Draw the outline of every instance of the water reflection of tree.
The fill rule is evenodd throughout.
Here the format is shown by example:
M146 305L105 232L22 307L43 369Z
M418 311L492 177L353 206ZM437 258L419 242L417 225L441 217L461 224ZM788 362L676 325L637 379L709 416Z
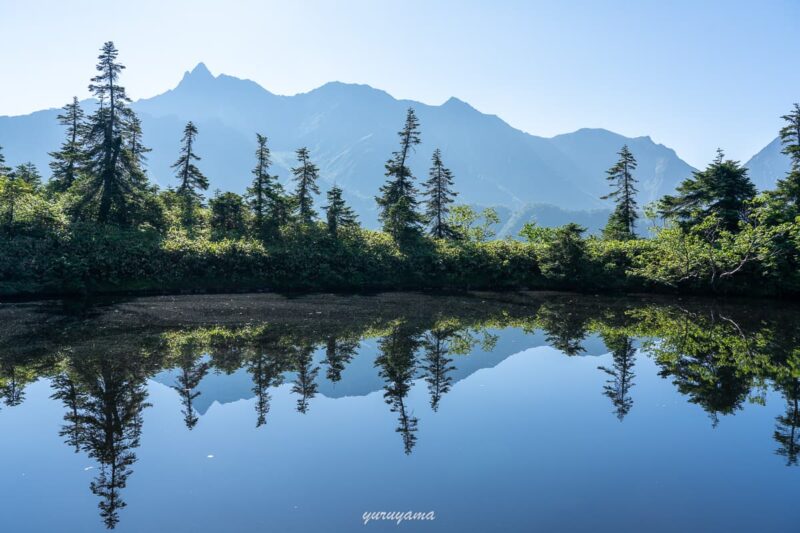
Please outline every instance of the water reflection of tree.
M256 398L256 411L257 417L256 428L266 424L271 399L269 391L270 387L276 387L283 383L282 372L286 364L280 356L275 346L269 343L258 343L254 349L254 354L247 362L247 368L252 377L253 386L252 390Z
M379 353L375 363L379 370L379 375L385 381L384 390L385 401L390 405L390 410L398 415L398 426L395 430L401 434L405 453L410 455L415 445L418 419L409 413L404 401L411 388L416 368L416 357L415 353L419 343L417 335L401 324L395 324L388 335L378 341Z
M86 391L77 383L73 372L69 367L54 376L50 383L53 390L52 399L61 400L67 410L63 418L65 423L58 434L65 439L65 443L73 447L75 452L79 452L82 443L83 429L81 414L87 399Z
M616 334L607 334L602 336L606 347L611 351L613 363L611 368L603 366L598 367L611 377L606 383L603 389L603 394L611 399L617 417L621 422L633 406L633 401L629 394L629 390L633 386L635 358L635 350L632 339L626 335Z
M450 374L456 367L451 364L453 359L447 356L450 352L450 341L455 332L448 328L437 328L426 333L422 339L422 344L424 356L422 367L424 378L427 383L430 396L430 404L433 411L437 411L441 397L451 389L453 379Z
M561 301L546 302L540 307L536 316L536 321L539 326L544 331L547 342L553 347L569 356L578 355L586 350L582 344L588 333L588 323L591 316L572 301Z
M315 381L320 367L313 365L312 359L314 346L298 346L295 353L293 370L297 373L292 386L292 392L299 395L297 402L297 411L303 414L307 414L309 407L309 401L317 394L318 386Z
M326 374L327 379L333 383L340 382L342 372L355 355L358 345L358 340L346 338L338 338L333 334L326 339L325 346L326 356L325 363L328 367Z
M681 393L689 397L690 402L700 405L709 415L715 427L719 422L719 416L732 414L741 409L751 389L755 377L743 364L751 355L748 350L749 340L740 336L727 321L722 321L718 316L702 317L686 313L659 317L660 335L656 341L648 343L649 350L654 356L660 367L659 375L671 379Z
M139 445L142 426L142 410L147 406L145 382L147 375L144 367L147 359L140 354L111 354L107 355L89 355L70 358L67 368L53 379L54 397L62 400L67 408L62 434L69 445L78 447L99 463L99 472L90 485L90 490L100 498L99 506L101 518L108 529L113 529L119 523L119 511L126 505L120 494L132 472L131 468L137 459L134 451Z
M25 387L37 379L39 372L35 365L15 361L13 357L0 359L0 397L5 405L9 407L14 407L20 405L24 401L25 393Z
M786 404L785 413L776 418L776 428L774 432L774 438L779 446L775 453L786 458L787 465L795 467L798 463L798 452L800 452L800 434L798 430L800 426L800 379L792 378L776 385L782 391Z
M173 388L179 393L183 407L182 411L187 429L192 430L198 422L199 418L193 404L194 400L201 394L196 388L209 371L210 363L202 359L202 353L192 342L182 345L179 360L180 373L176 379L177 383Z

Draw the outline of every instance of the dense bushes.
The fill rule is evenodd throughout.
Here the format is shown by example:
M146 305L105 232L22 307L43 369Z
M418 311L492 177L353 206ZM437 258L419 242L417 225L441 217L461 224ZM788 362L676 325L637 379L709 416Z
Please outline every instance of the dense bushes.
M797 261L800 236L797 222L768 226L751 225L734 234L715 227L713 218L691 231L675 227L661 228L653 238L616 241L583 236L576 226L544 230L528 235L529 241L499 240L486 242L441 240L424 238L398 246L386 233L351 228L334 238L319 224L287 228L280 239L268 244L251 238L213 240L207 233L191 236L178 230L163 235L152 229L127 229L89 224L76 224L0 235L0 295L139 291L265 290L286 291L349 291L451 289L554 289L588 291L636 291L711 292L790 295L797 293L800 281L790 265Z
M216 241L203 237L191 238L177 232L163 239L154 231L77 226L39 236L16 235L0 237L0 291L4 294L37 293L75 293L95 291L159 290L247 290L351 290L497 288L535 287L543 285L533 247L524 243L507 241L455 244L442 241L423 240L401 249L384 233L356 230L337 240L320 231L305 231L269 246L252 239L227 239Z

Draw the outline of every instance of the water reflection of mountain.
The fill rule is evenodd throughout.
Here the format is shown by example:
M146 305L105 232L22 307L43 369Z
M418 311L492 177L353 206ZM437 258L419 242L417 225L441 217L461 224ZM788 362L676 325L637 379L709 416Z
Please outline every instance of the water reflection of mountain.
M494 367L511 356L546 344L565 357L611 354L597 365L597 397L623 423L636 408L636 386L644 370L636 361L637 348L685 402L708 415L712 427L754 404L766 404L769 389L783 404L766 437L773 441L772 451L787 465L797 465L800 454L800 314L797 307L775 303L768 306L696 300L670 301L549 294L531 294L438 296L393 294L372 296L311 296L294 299L272 295L146 299L96 306L43 303L0 306L0 409L18 409L26 403L26 388L41 378L50 383L51 399L63 410L61 428L53 428L68 448L92 460L98 470L89 484L105 526L115 528L126 505L126 487L135 470L146 411L151 405L147 380L154 380L169 387L179 396L182 415L170 420L192 431L211 404L254 398L251 414L255 429L269 424L272 395L289 390L299 416L314 411L314 396L341 397L381 393L405 454L411 455L426 435L426 421L415 408L411 385L424 387L432 412L455 384L480 369Z
M452 363L454 367L450 375L454 384L466 378L478 370L495 366L510 356L530 348L548 345L546 334L540 331L528 333L518 329L492 329L485 332L498 337L492 349L487 350L478 345L469 355L455 356ZM384 383L375 367L375 359L378 353L377 340L369 339L359 343L356 354L342 373L342 380L334 383L321 372L315 380L318 394L330 398L338 398L350 396L364 396L383 389ZM225 404L254 397L252 375L243 367L229 374L211 370L194 389L199 394L193 402L194 409L203 416L213 403ZM590 334L581 342L584 350L579 356L601 356L609 351L598 334ZM172 387L179 381L180 369L173 368L160 372L152 378L156 382ZM319 347L313 352L313 365L323 366L325 358L325 347ZM296 375L289 371L285 376L287 381L292 381Z

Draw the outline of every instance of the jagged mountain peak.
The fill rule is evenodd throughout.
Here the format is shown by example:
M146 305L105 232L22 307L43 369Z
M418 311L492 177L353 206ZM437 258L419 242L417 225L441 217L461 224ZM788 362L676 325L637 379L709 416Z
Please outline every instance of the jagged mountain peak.
M212 81L216 78L210 71L204 62L200 62L190 71L186 71L181 81L181 84L190 83L199 83Z

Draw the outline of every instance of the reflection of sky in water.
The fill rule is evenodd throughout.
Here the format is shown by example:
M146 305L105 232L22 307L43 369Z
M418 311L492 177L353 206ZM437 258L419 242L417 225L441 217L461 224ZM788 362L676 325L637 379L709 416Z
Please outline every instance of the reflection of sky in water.
M326 382L324 365L318 374L319 392L306 415L298 414L290 380L273 390L267 424L257 429L250 381L234 376L208 374L199 388L207 403L193 432L184 427L180 399L165 371L148 381L149 395L140 447L126 489L117 532L349 531L354 530L505 531L791 531L797 523L792 511L800 484L799 472L774 453L775 417L783 413L784 402L779 394L768 392L766 406L748 405L713 428L708 414L681 395L669 379L662 379L650 357L637 356L631 413L620 423L602 389L609 376L597 368L613 364L598 342L585 341L589 357L566 357L543 343L542 336L502 329L493 352L454 357L457 377L435 413L431 410L426 382L418 378L405 401L406 409L419 419L416 447L405 456L395 413L390 413L374 363L376 341L365 341L335 389ZM96 472L94 461L66 446L58 434L64 411L44 379L28 387L24 404L0 411L0 494L3 504L3 532L89 532L103 529L97 513L97 498L87 488ZM435 522L360 523L364 511L436 511ZM228 403L208 402L213 395Z

